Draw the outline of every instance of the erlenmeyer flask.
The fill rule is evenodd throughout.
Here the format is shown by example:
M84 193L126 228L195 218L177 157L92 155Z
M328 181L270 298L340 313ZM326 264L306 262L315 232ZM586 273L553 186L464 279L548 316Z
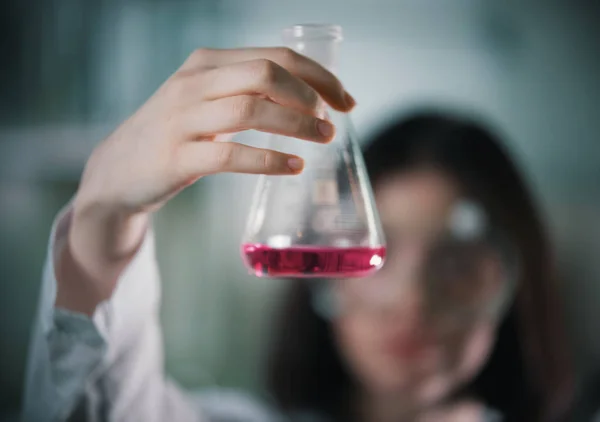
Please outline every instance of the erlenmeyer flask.
M261 176L258 181L242 245L242 256L250 271L257 276L276 277L353 277L367 275L382 267L385 256L385 241L362 156L349 115L328 108L328 117L336 127L335 139L326 145L273 135L270 140L270 148L304 157L305 167L301 174L290 176ZM332 25L297 25L283 31L286 45L335 72L338 48L342 37L341 27Z

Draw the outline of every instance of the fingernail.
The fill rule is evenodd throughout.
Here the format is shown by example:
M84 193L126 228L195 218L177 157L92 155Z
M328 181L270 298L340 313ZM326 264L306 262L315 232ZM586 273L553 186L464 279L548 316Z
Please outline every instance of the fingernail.
M289 158L287 162L289 168L294 171L302 170L304 166L304 162L302 159L298 158Z
M324 120L318 120L317 124L317 128L320 134L323 136L328 138L332 136L334 132L334 126L330 123Z
M347 92L345 92L344 98L346 105L350 108L354 107L356 104L356 102L354 98Z

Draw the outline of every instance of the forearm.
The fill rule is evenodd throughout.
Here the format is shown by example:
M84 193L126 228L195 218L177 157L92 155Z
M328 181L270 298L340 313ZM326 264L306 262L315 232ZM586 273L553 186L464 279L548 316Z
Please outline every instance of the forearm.
M143 240L148 224L148 215L143 213L131 214L109 210L99 205L92 206L78 203L76 199L74 204L71 227L64 246L59 250L56 259L57 292L55 306L91 316L99 303L110 298L116 286L118 278L137 252Z

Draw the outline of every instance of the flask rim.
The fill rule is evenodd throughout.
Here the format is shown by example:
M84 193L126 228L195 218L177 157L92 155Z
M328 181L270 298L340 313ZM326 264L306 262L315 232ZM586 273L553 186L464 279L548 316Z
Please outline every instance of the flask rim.
M312 23L308 24L297 24L284 28L283 33L284 40L302 40L339 41L343 41L342 28L340 25L332 24L319 24Z

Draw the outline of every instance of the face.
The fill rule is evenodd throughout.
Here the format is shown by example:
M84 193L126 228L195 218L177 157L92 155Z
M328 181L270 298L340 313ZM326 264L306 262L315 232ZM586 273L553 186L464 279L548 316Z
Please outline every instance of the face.
M481 247L467 253L470 259L454 269L452 261L439 260L432 267L431 260L439 246L439 240L448 223L448 218L461 196L461 192L451 180L435 170L423 170L391 177L376 186L375 195L387 242L387 254L385 266L372 276L363 279L341 280L335 286L335 295L347 309L334 319L333 324L339 348L349 368L363 387L373 393L397 394L404 399L423 405L439 400L459 384L473 377L487 359L495 337L496 320L481 310L497 293L502 283L497 259Z

